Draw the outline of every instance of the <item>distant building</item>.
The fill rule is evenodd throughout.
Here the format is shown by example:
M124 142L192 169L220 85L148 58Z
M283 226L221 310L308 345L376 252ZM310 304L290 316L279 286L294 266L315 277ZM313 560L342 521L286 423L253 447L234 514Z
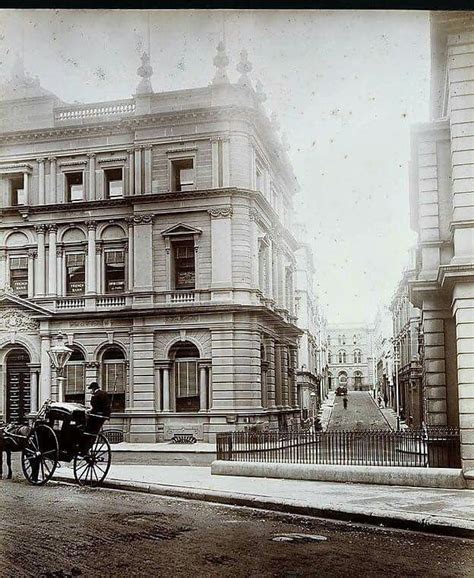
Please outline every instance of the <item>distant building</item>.
M274 430L299 419L296 376L299 330L296 326L294 291L297 243L290 231L293 199L297 186L275 119L267 119L262 105L264 94L253 89L248 75L252 67L244 50L241 54L239 82L229 83L226 68L228 60L222 43L214 60L217 70L213 83L201 88L154 93L151 85L152 69L145 53L137 73L141 79L133 98L118 101L68 105L40 86L39 80L28 76L19 62L9 85L0 88L0 362L0 419L22 421L47 398L85 402L87 382L98 379L113 398L112 424L124 428L126 441L152 442L170 439L176 433L193 433L199 440L212 441L218 431L241 429L258 422ZM66 368L64 392L47 355L59 331L64 333L73 352Z
M423 380L422 349L422 327L421 312L409 302L409 281L414 278L414 270L406 269L391 303L391 310L393 318L393 352L394 356L393 371L397 372L397 376L393 378L394 386L396 382L398 393L398 407L396 399L392 400L392 407L399 410L400 418L411 428L419 428L425 423Z
M375 384L373 348L373 330L370 326L363 324L329 324L328 329L328 371L329 387L334 389L340 386L345 386L349 390L372 390Z
M461 430L461 453L464 470L474 472L474 166L474 109L473 90L474 66L474 14L470 12L434 12L431 16L431 43L432 55L431 78L431 121L414 127L412 136L411 181L411 225L418 234L417 262L414 277L409 280L410 298L413 305L421 311L424 339L424 367L423 384L425 395L425 421L430 426L459 425Z
M327 343L327 326L324 316L321 311L314 290L314 276L315 272L311 247L304 239L306 238L306 229L301 225L296 226L299 247L296 252L296 289L295 296L297 325L303 332L299 341L299 364L297 372L298 392L299 405L302 411L302 418L315 417L327 393L328 386Z
M395 408L395 391L394 376L393 353L393 324L392 315L388 307L382 307L378 309L374 322L374 332L373 336L374 350L376 395L380 394L384 403L387 402L387 406Z

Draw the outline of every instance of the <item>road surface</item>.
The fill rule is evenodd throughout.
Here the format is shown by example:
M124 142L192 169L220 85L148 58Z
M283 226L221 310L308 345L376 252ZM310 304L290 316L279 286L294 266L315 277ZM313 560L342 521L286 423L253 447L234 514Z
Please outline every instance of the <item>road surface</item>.
M50 484L44 487L32 487L17 478L12 481L0 480L2 503L0 521L0 577L36 577L53 578L78 576L97 577L165 576L182 577L288 577L311 576L326 577L361 576L365 578L385 576L446 577L469 577L474 573L474 550L472 541L327 521L296 516L132 493ZM287 534L315 535L315 541L288 541Z
M347 395L348 400L347 410L343 406L343 396L335 396L335 402L328 426L328 430L391 430L382 413L374 402L369 392L353 391L349 391Z

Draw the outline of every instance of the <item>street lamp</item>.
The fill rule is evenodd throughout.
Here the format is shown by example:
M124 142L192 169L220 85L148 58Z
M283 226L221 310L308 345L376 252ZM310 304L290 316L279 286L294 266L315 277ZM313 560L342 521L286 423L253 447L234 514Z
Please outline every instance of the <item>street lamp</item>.
M315 417L315 410L316 394L313 390L310 394L311 404L311 410L313 421Z
M63 401L64 379L63 372L66 364L73 352L71 348L67 347L63 342L64 337L60 331L56 339L56 345L55 345L49 349L48 354L55 369L57 374L58 384L58 401Z

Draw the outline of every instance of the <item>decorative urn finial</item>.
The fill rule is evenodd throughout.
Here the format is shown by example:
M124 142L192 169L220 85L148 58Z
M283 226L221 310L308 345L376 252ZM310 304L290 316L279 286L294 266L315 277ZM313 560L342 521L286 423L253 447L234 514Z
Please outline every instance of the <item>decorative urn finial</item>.
M153 73L153 69L150 64L150 58L148 54L144 52L141 57L141 66L137 69L137 73L142 79L139 84L137 88L137 94L148 94L153 92L152 86L150 80Z
M263 104L267 99L267 96L264 91L262 83L261 83L259 79L256 84L256 95L259 102Z
M212 84L216 85L221 84L229 84L229 80L227 75L226 68L229 63L229 59L226 53L225 48L224 42L220 41L217 47L217 53L213 60L214 65L217 69Z
M244 48L240 53L240 61L237 66L237 70L241 75L238 81L238 85L245 86L251 88L251 83L250 79L248 75L251 71L253 67L251 63L248 59L248 53Z

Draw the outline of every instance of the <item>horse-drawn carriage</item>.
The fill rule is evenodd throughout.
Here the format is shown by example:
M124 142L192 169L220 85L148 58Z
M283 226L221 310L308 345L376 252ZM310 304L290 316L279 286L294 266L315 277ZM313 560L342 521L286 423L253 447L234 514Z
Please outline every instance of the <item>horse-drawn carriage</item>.
M111 451L109 442L100 430L106 418L102 416L92 414L81 404L58 402L47 400L39 411L31 428L22 437L22 433L4 432L8 435L16 436L19 444L23 447L21 459L23 473L28 482L34 485L43 485L51 479L59 462L73 462L74 477L78 484L84 486L95 486L100 485L107 475L111 461Z

